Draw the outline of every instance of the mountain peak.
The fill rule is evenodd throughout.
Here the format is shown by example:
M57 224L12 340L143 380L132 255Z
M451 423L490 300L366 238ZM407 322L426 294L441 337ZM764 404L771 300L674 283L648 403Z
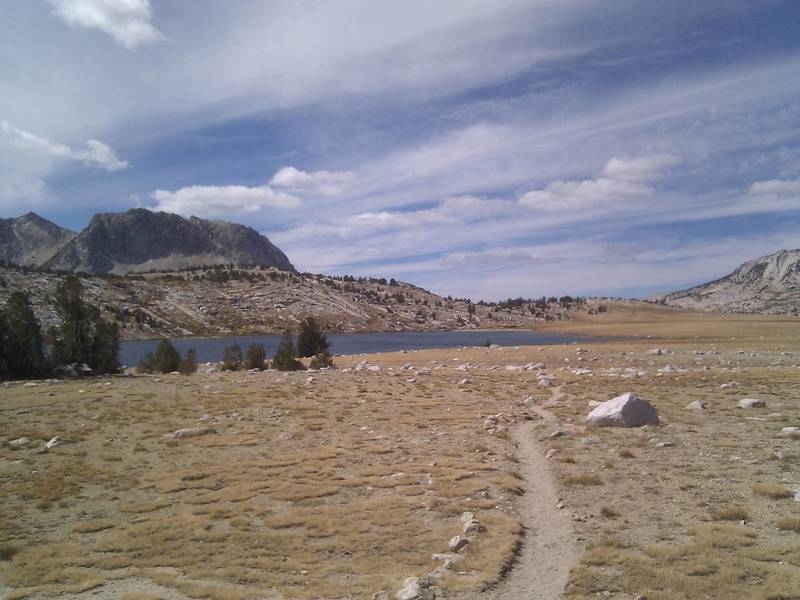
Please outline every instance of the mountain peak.
M144 208L133 208L123 213L101 213L94 216L87 227L73 240L56 254L45 266L52 269L96 273L124 273L134 271L173 269L229 263L275 267L284 270L295 270L286 255L266 238L248 226L220 221L213 221L192 217L187 219L172 213L154 212Z
M717 280L685 290L670 293L657 296L652 299L666 304L695 309L737 313L800 314L800 249L789 250L783 249L773 253L745 262L728 275Z
M57 251L71 240L76 234L55 224L33 212L29 212L19 217L7 219L0 218L0 260L24 266L34 266L41 265L52 257Z

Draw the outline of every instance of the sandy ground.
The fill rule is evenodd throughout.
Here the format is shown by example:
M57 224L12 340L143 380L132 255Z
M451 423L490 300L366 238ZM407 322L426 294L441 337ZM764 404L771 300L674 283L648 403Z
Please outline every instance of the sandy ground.
M519 598L718 599L797 599L800 586L800 438L782 430L800 426L800 322L791 319L715 318L703 323L693 315L656 313L587 324L581 331L628 332L636 321L643 338L577 346L454 349L337 358L337 371L307 373L200 373L196 375L15 383L0 388L0 592L7 598L364 598L392 598L409 576L431 581L427 594L455 598ZM628 390L650 400L659 411L660 425L635 429L587 428L583 421L591 401L604 401ZM471 511L482 527L458 557L449 556L448 541L462 532L462 514ZM180 428L213 428L215 433L187 438L172 437ZM737 406L741 398L761 398L767 406L746 411ZM42 444L56 435L64 442L42 453ZM381 370L352 370L363 359ZM700 412L685 407L697 399L706 405Z

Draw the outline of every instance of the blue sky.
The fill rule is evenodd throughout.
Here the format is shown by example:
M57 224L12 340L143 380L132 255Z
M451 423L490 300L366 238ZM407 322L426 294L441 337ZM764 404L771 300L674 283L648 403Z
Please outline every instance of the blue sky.
M136 206L245 223L270 237L301 270L397 277L445 294L489 299L550 294L639 295L680 288L724 275L746 259L800 245L800 3L793 0L663 2L568 0L339 1L4 0L0 12L0 216L15 216L31 210L77 231L97 212L120 211Z

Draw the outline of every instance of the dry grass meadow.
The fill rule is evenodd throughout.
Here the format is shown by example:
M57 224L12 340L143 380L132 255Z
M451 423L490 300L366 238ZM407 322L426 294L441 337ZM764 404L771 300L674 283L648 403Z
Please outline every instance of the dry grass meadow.
M438 583L452 597L481 588L490 599L494 581L514 575L513 561L522 537L516 509L526 486L519 473L520 456L506 427L525 419L537 421L535 434L558 483L562 512L571 520L581 559L571 567L567 598L752 599L800 599L800 503L793 498L800 488L800 438L780 435L783 427L800 426L800 320L713 316L704 321L684 312L655 310L658 318L624 313L581 325L586 332L660 337L568 346L423 351L366 356L381 372L347 370L363 357L337 357L338 371L284 374L275 372L119 377L60 382L14 383L0 387L0 588L5 598L122 598L129 600L168 598L370 598L382 589L392 598L406 577L424 575L443 563L431 555L448 551L448 539L461 532L460 514L471 511L485 528ZM582 423L590 401L604 401L629 390L655 404L663 423L638 429L586 429ZM198 426L214 428L214 434L175 440L173 431ZM557 403L536 377L543 371L563 393ZM736 406L741 398L765 399L767 408L743 410ZM43 453L39 448L56 435L65 442ZM536 408L546 407L558 421L540 420ZM694 399L707 403L702 412L683 408ZM485 429L486 417L500 414L497 428ZM545 370L504 368L542 362Z

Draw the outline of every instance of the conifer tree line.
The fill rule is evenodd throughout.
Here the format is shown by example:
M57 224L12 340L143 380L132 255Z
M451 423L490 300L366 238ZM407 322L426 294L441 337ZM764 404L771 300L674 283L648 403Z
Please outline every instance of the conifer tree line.
M98 374L111 373L119 370L119 355L120 335L117 323L102 319L98 308L85 302L82 296L82 284L77 276L69 275L60 282L55 291L54 302L60 325L55 331L55 338L49 347L45 343L40 324L34 312L27 293L18 290L11 293L5 304L0 309L0 378L20 378L45 376L66 365L86 365Z

